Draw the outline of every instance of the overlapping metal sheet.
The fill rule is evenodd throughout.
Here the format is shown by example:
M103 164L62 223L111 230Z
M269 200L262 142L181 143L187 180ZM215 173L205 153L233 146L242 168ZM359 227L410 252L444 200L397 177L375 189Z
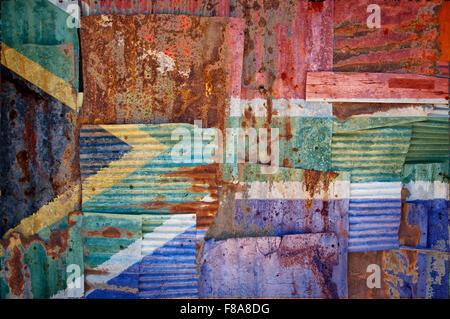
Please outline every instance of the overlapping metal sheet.
M82 0L82 9L81 11L83 16L106 14L126 14L130 15L139 14L180 14L204 16L215 16L228 17L230 7L229 0L221 0L217 1L207 0L191 0L177 1L155 0L86 0Z
M206 236L206 239L222 240L235 237L244 238L249 242L249 236L285 236L291 234L332 233L339 244L336 251L337 259L333 266L332 276L328 279L335 288L333 297L346 298L346 293L348 218L348 208L350 184L350 177L348 173L326 172L279 167L276 173L265 175L264 166L255 164L243 164L238 166L237 173L234 165L223 165L223 171L224 185L221 190L218 213ZM208 283L201 282L199 289L200 296L216 297L235 296L216 292L213 287L223 286L224 291L237 289L230 286L211 275L207 275ZM300 297L305 295L306 281L296 282ZM209 267L215 263L214 259L210 260L205 256L202 262ZM270 296L258 290L258 294L250 296ZM216 246L206 241L204 245ZM238 261L229 261L231 267L233 263ZM322 289L328 289L321 283ZM308 271L310 266L304 265ZM208 282L211 280L219 280L216 282ZM315 280L308 276L308 280ZM277 285L273 283L273 290ZM318 296L316 293L309 296Z
M0 272L2 279L2 298L60 298L81 297L83 293L83 258L81 240L82 215L79 211L80 194L77 141L77 126L78 56L79 52L77 30L67 24L69 14L48 1L15 1L2 1L1 10L2 51L1 66L1 120L0 185L1 193L0 204L2 247L2 265Z
M449 40L447 23L445 17L448 17L449 7L447 1L435 0L429 1L425 0L404 2L377 0L352 1L336 0L334 7L334 36L333 71L356 72L385 72L412 73L430 75L440 74L439 65L449 62L448 51ZM371 27L366 20L375 21L369 15L376 14L374 10L380 10L380 27ZM379 9L374 9L373 5L377 5Z
M335 285L330 279L333 275L333 267L338 257L337 249L338 243L336 237L333 233L317 233L313 234L288 235L281 237L261 237L228 239L223 241L210 240L205 242L200 261L200 270L199 285L201 297L283 297L288 298L297 297L334 298L338 297L337 289L341 287Z
M242 56L243 20L235 18L209 18L180 15L101 15L81 18L81 43L83 47L84 102L81 117L83 122L92 124L123 123L194 123L194 120L202 120L202 126L224 128L232 97L239 97L242 66ZM101 32L104 36L98 37Z
M14 299L19 298L58 298L83 297L83 284L82 280L83 268L83 248L80 244L83 219L82 212L74 211L50 226L42 229L34 234L26 236L17 231L12 232L7 238L0 241L3 255L0 277L2 282L1 297Z

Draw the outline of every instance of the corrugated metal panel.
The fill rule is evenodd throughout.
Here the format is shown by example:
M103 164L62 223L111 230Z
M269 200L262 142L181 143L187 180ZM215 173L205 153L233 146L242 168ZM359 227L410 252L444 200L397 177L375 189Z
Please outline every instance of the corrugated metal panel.
M68 26L67 21L69 17L68 13L62 10L47 0L7 0L2 2L1 10L2 16L1 22L2 36L1 41L5 44L60 78L69 83L78 90L78 56L79 50L77 29ZM70 63L71 69L66 68Z
M412 134L410 146L406 158L406 163L419 163L442 162L449 161L450 133L450 124L448 116L448 107L447 110L447 117L444 116L440 117L430 117L425 121L413 123L412 128Z
M217 185L216 176L217 167L208 159L201 159L197 162L193 162L194 158L198 156L196 149L196 137L192 139L192 162L183 159L177 163L178 159L173 157L171 152L179 141L179 137L172 138L172 134L178 130L183 129L193 137L194 133L194 126L187 124L163 124L159 125L104 125L82 126L80 135L81 171L83 179L83 212L91 212L124 214L173 213L196 214L199 231L206 230L217 210ZM208 139L203 139L203 149L209 143Z
M193 298L198 296L198 292L196 256L196 236L197 232L196 227L196 218L195 214L172 214L170 215L158 215L148 216L143 218L143 235L142 258L140 264L139 287L139 296L142 298ZM162 225L158 225L161 219L165 219Z
M1 9L2 49L1 130L0 143L2 147L0 162L1 215L0 234L2 238L2 298L65 298L82 296L83 259L80 232L83 217L79 210L80 191L78 176L76 116L77 105L76 98L78 84L78 43L77 30L66 25L69 14L48 1L31 0L2 1Z
M332 169L336 171L350 171L352 175L352 182L362 183L377 182L388 182L399 181L402 168L408 150L411 137L411 127L407 125L403 126L378 128L349 132L333 132L331 152Z
M438 74L437 61L448 61L448 55L442 54L448 46L448 31L444 32L445 28L444 23L440 22L444 1L438 0L428 1L424 0L401 3L394 1L374 0L354 1L336 0L334 8L334 41L333 62L335 71L364 72L387 72L416 73L429 75ZM381 21L380 28L368 28L367 19L373 10L366 11L370 4L376 4L380 7Z
M189 14L203 16L218 16L225 17L229 16L229 0L221 0L217 1L207 0L186 0L182 1L152 0L80 0L83 2L82 7L82 15L84 16L104 14Z
M136 216L112 214L86 213L83 229L83 245L85 253L85 294L87 298L136 298L138 294L139 270L139 262L141 258L142 230L142 221L141 216Z
M218 241L210 240L205 242L200 259L200 270L199 285L201 297L299 297L338 298L337 287L330 279L333 274L333 267L338 258L337 249L338 243L335 235L331 233L318 233L314 234L288 235L281 237L263 237L228 239L224 241Z
M0 241L3 253L2 264L0 275L2 282L2 298L56 298L81 297L83 293L82 277L83 263L83 255L81 243L81 230L83 219L81 212L74 211L52 225L44 228L32 235L26 237L18 232L13 232L6 238ZM67 285L73 272L77 281L73 287Z
M240 96L240 82L242 67L242 56L243 20L235 18L209 18L179 15L102 15L81 18L81 42L83 46L83 70L85 89L82 116L84 123L94 124L99 123L161 123L165 122L193 124L194 120L202 120L204 126L224 128L232 97ZM98 38L98 32L104 35Z
M401 205L401 171L408 149L411 136L411 126L388 127L346 132L333 133L331 157L333 171L351 171L351 179L349 211L349 251L366 251L371 250L394 249L399 247L398 236L398 231L400 223Z
M314 2L301 0L291 1L280 1L246 0L244 1L231 1L231 8L230 12L232 16L245 18L246 22L244 45L244 67L242 77L243 90L242 99L266 98L270 114L271 102L276 99L305 99L305 93L306 71L326 71L332 69L333 26L333 1Z
M350 178L348 173L325 172L287 168L280 167L275 174L264 175L263 165L253 164L242 164L237 166L237 173L234 165L223 165L223 175L225 184L221 189L219 211L205 238L221 240L233 237L266 236L284 236L289 234L333 232L336 236L339 246L337 250L338 257L333 269L333 274L330 279L331 283L336 286L337 297L346 298L347 250L348 224L348 205ZM297 287L300 292L304 288L305 282L296 282ZM272 282L273 290L278 284L281 290L282 283ZM217 283L203 284L204 289L210 289L208 285L216 285ZM205 290L199 294L205 296ZM215 261L204 261L211 264Z
M448 260L449 256L448 213L448 163L431 163L429 164L408 164L404 166L403 173L402 210L401 222L398 234L401 248L397 250L359 253L349 253L349 298L448 298ZM381 270L381 288L367 288L366 281L371 272L366 269L371 264L379 265Z

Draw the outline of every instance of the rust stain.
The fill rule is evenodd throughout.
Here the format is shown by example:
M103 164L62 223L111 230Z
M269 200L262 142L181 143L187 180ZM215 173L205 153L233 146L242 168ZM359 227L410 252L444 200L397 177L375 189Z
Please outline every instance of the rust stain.
M450 2L445 0L439 12L438 16L440 29L439 36L440 48L441 52L440 61L450 62Z
M30 181L29 163L29 159L27 151L23 150L16 154L16 158L19 165L22 171L23 175L19 180L22 183Z
M369 114L373 114L377 112L385 112L394 109L406 108L413 107L417 107L417 104L399 103L363 103L357 102L353 103L341 102L333 102L332 105L333 110L333 114L337 119L342 120L348 119L350 117L356 115Z
M389 88L398 88L417 89L421 89L430 90L435 88L435 83L433 80L413 79L391 78L393 79L389 79L389 80L388 84Z
M401 192L402 207L401 212L401 221L399 231L399 240L401 245L413 247L417 247L421 236L420 227L417 225L408 225L408 219L409 203L406 203L406 198L408 190L404 187Z
M115 227L111 226L110 226L105 229L99 230L91 230L86 232L87 237L93 237L98 236L108 238L117 238L124 237L124 235L131 238L132 234L130 232L126 232L122 235L122 231Z
M335 260L332 258L336 255L325 248L315 244L312 250L311 247L306 248L298 247L291 247L281 244L276 253L280 261L281 266L287 268L291 268L295 265L303 266L307 265L310 266L318 285L321 289L326 298L338 298L337 289L336 284L332 281L333 267Z
M307 170L303 170L303 182L304 182L303 186L304 190L308 193L310 198L305 202L305 206L308 210L312 209L313 205L313 199L315 194L320 194L322 190L325 198L323 198L326 202L328 193L329 186L339 175L339 173L332 171L325 172L313 170Z
M224 129L229 104L232 94L240 95L240 79L235 78L238 72L233 69L240 65L235 56L242 48L239 40L243 32L243 20L235 18L208 18L193 16L159 14L157 15L107 15L83 17L81 32L83 71L85 78L84 104L81 116L82 123L162 123L166 122L179 123L193 123L200 119L205 126Z
M9 279L9 286L13 295L19 296L23 295L25 283L24 278L22 271L23 266L22 261L23 256L21 251L17 245L11 250L11 257L8 262L11 272Z

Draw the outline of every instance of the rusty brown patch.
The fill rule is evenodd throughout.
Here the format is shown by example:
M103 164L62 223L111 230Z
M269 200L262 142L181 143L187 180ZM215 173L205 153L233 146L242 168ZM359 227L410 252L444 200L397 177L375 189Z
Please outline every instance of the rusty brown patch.
M17 245L11 250L11 257L8 262L11 272L9 279L9 286L12 294L16 296L20 296L23 294L25 285L24 277L22 271L23 266L22 261L23 256L21 251Z
M361 103L336 102L332 103L333 113L339 120L344 120L352 116L356 115L369 114L373 114L377 112L384 112L388 111L392 109L397 109L413 107L417 107L417 104L399 103Z
M412 79L392 78L391 80L390 78L388 84L389 88L397 88L416 89L421 89L430 90L435 88L435 84L434 80Z
M305 191L309 194L309 198L305 202L305 206L308 210L312 209L313 205L313 199L315 194L319 194L322 190L324 195L324 200L327 200L329 186L339 175L339 173L332 171L325 172L313 170L303 170L303 187Z
M408 222L409 203L406 203L406 198L408 190L404 187L401 192L402 207L401 210L401 221L399 229L399 240L401 245L413 247L417 247L421 236L420 227L417 225L409 225Z

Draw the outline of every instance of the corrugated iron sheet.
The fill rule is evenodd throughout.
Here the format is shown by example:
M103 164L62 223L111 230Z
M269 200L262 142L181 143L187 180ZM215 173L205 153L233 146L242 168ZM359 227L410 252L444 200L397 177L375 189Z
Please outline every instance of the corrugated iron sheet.
M424 121L413 123L412 128L412 134L411 141L405 161L408 163L419 163L444 162L449 160L450 130L450 124L448 116L449 107L437 109L432 115L439 113L444 113L442 117L430 117Z
M156 213L161 214L173 213L196 214L199 230L206 230L217 210L217 166L207 159L200 159L194 163L195 149L194 126L186 124L143 125L82 125L80 136L80 156L83 190L83 211L91 213L140 214ZM172 134L183 128L192 138L192 162L184 159L180 161L172 156L173 147L179 142L179 138L172 138ZM205 138L200 145L204 147L209 143Z
M329 232L335 235L339 244L337 251L337 260L333 267L333 274L329 279L336 288L334 297L345 298L347 294L346 289L348 221L348 209L350 178L348 173L325 172L287 168L280 167L276 173L264 176L263 166L255 164L240 164L235 172L236 165L223 165L223 176L225 184L221 189L218 213L205 238L208 239L223 240L231 237L276 236L285 236L290 234L309 233L320 233ZM210 293L211 286L216 287L227 284L220 282L201 283L199 287L199 296L233 296ZM271 289L283 289L281 282L271 282ZM301 291L306 288L306 282L296 281L297 288ZM205 256L205 264L215 264L214 260L209 261ZM270 296L260 291L255 296ZM236 288L224 287L225 291ZM307 296L300 292L299 296Z
M262 237L229 239L217 242L213 240L205 241L200 261L200 270L199 285L201 297L302 297L337 298L337 291L339 287L330 280L333 275L333 267L338 257L337 249L338 243L336 237L333 233L318 233L314 234L287 235L282 237Z
M193 0L177 1L155 0L82 0L82 15L84 16L104 14L126 14L130 15L137 14L188 14L202 16L214 16L229 17L229 0L221 0L217 1L207 0Z
M390 249L399 248L398 231L400 223L401 203L401 171L408 149L411 136L411 126L402 127L388 127L337 133L333 133L331 157L333 170L338 171L351 171L351 179L349 211L349 251L360 251Z
M87 220L102 218L106 220L114 218L121 224L123 220L136 219L140 222L134 226L140 229L135 238L107 238L113 231L105 232L111 227L98 222L91 227L95 236L84 243L94 254L87 257L88 261L96 256L95 252L100 249L106 249L104 264L89 265L93 270L93 276L98 282L96 287L88 281L92 276L87 276L87 285L95 290L86 295L90 298L155 298L194 297L198 296L196 268L196 250L217 210L218 204L216 174L217 166L195 149L198 139L194 133L194 126L187 124L162 124L158 125L82 125L80 136L80 149L83 190L83 209L87 214ZM173 133L183 128L192 140L190 156L179 162L179 158L173 157L172 150L180 140L173 137ZM104 278L98 274L105 266L107 270ZM208 140L200 141L200 147L207 145ZM118 245L109 245L109 241L118 241ZM200 161L193 161L200 154ZM127 233L120 230L117 235ZM110 269L108 265L117 265Z
M432 163L430 164L408 164L404 166L402 176L403 180L401 225L398 232L401 249L397 250L349 254L349 298L448 298L449 273L448 264L449 253L448 206L448 163ZM381 272L381 288L367 288L366 280L370 274L366 269L371 264L376 264L380 266Z
M87 298L132 298L138 296L139 269L139 262L141 258L142 232L142 221L141 216L112 214L86 213L85 220L83 227L83 244L85 256L84 272L85 274L85 294Z
M332 69L333 26L333 1L314 2L301 0L291 1L281 1L245 0L243 1L231 1L231 8L230 12L232 16L245 18L246 22L244 44L244 67L242 77L242 99L248 99L261 98L266 99L269 110L269 120L271 115L271 104L274 99L305 99L305 93L306 71L326 71Z
M205 126L223 128L228 114L232 96L240 96L240 80L242 55L243 19L218 18L209 18L179 15L102 15L81 18L81 42L83 47L84 103L81 117L84 123L160 123L165 122L192 123L196 120L202 120ZM104 37L98 37L98 33L102 33Z
M171 214L169 215L159 215L147 216L143 218L143 236L142 257L139 270L139 296L142 298L193 298L198 297L198 282L196 258L197 247L196 242L198 240L197 235L196 218L195 214Z
M83 293L83 287L81 278L83 267L83 249L81 245L81 229L83 221L82 212L74 211L49 227L44 228L30 236L26 236L16 231L12 232L6 239L0 240L3 255L0 275L2 283L1 298L58 298L81 297ZM80 271L76 277L79 286L68 287L68 282L72 282L70 278L74 268L67 267L76 267Z
M386 72L415 73L429 75L440 74L437 61L444 61L448 63L448 31L445 26L447 22L444 17L448 15L449 6L444 1L438 0L428 1L424 0L404 2L377 0L352 1L336 0L334 7L334 38L333 65L334 71L358 72ZM367 19L371 13L366 10L371 3L379 6L381 18L380 28L368 28Z
M1 10L2 14L1 25L2 42L55 75L69 83L76 89L78 89L78 62L79 46L78 41L77 28L72 28L67 25L67 21L70 15L47 0L7 0L2 2ZM69 64L71 68L66 68Z

